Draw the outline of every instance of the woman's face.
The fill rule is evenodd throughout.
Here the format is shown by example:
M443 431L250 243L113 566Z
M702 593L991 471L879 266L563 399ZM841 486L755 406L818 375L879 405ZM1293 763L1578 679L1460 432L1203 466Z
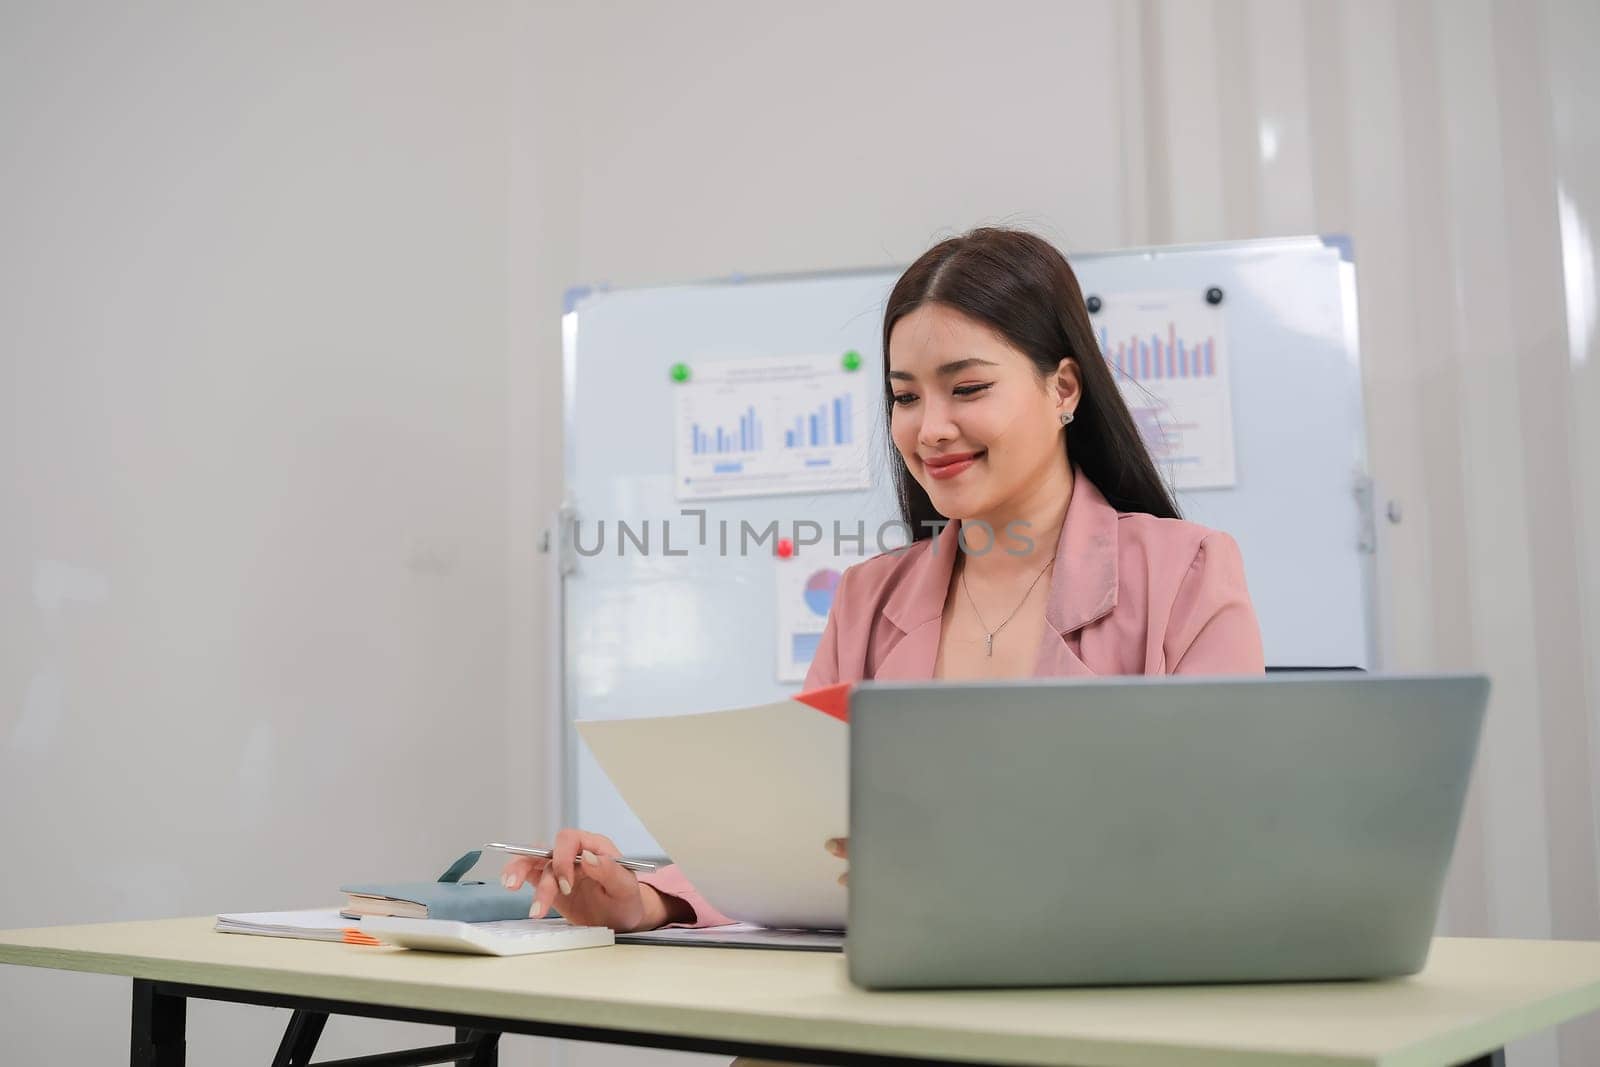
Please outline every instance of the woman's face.
M1075 408L1081 396L1076 362L1065 358L1054 375L1042 383L1033 362L993 330L947 306L929 302L901 318L891 332L888 355L892 437L909 470L941 514L953 519L989 518L1048 482L1065 461L1060 415Z

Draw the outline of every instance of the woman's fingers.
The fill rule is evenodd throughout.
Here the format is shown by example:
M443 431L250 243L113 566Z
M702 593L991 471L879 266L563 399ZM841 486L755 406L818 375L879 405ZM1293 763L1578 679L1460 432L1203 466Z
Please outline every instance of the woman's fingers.
M639 889L637 878L613 858L585 849L580 867L584 876L594 881L607 896L626 900L630 895L637 896Z
M551 866L554 870L557 884L563 895L570 895L583 876L592 876L594 872L578 862L581 854L586 851L605 857L619 857L620 853L608 837L575 829L566 829L559 832L552 848Z
M626 900L629 894L639 895L638 883L631 873L611 860L621 855L615 844L607 837L574 829L563 829L551 845L551 858L517 857L508 862L503 870L502 883L509 889L516 889L526 883L535 886L535 899L530 915L542 916L560 901L560 909L564 915L570 908L570 898L579 892L584 879L592 880L600 894Z
M536 881L547 861L541 858L525 857L515 857L506 863L502 871L502 885L509 890L517 890L525 883Z
M530 911L530 918L542 918L549 912L559 891L559 886L551 865L547 863L537 882L534 903Z
M563 895L570 895L578 876L575 867L576 857L583 847L583 832L573 829L564 829L558 833L551 850L552 854L550 866L553 870L557 885Z
M825 843L826 850L832 855L842 859L848 859L849 851L849 841L848 837L829 838ZM845 887L848 883L848 870L838 876L837 883Z
M615 844L605 835L593 833L583 833L583 847L599 855L618 859L622 854Z

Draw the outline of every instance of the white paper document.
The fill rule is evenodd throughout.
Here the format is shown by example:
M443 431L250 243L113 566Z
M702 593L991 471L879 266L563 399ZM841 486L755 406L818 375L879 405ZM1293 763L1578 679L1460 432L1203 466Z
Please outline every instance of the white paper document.
M836 881L848 865L825 850L826 840L848 834L848 726L844 721L796 701L788 700L754 707L682 716L577 722L577 729L620 794L699 891L717 908L732 918L769 927L843 929L846 919L847 890Z

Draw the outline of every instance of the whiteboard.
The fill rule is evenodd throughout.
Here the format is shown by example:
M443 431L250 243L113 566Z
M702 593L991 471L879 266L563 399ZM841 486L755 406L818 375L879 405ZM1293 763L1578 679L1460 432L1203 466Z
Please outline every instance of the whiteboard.
M775 675L775 558L769 542L739 547L739 524L789 531L798 519L865 530L870 555L879 525L896 518L882 403L880 334L883 305L899 268L814 275L757 277L621 290L574 290L564 317L566 471L559 530L561 642L556 694L562 710L564 823L610 835L625 852L658 856L659 848L577 740L570 721L695 712L772 700L797 690ZM1373 548L1351 249L1344 239L1309 237L1071 256L1085 295L1220 289L1228 346L1236 482L1232 487L1178 492L1184 517L1233 534L1241 548L1269 665L1376 667ZM877 483L867 490L679 502L674 495L674 364L851 350L859 351L873 400L866 446ZM727 553L720 550L718 528L729 530ZM617 522L627 522L633 538L621 537Z

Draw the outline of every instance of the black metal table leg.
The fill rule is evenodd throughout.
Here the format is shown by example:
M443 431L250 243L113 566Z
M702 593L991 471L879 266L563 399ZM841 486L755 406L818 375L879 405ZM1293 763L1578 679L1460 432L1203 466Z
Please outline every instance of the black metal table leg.
M455 1031L456 1041L460 1043L475 1042L476 1049L471 1058L456 1060L457 1067L498 1067L498 1049L499 1033L481 1031L467 1028L457 1027Z
M130 1045L130 1067L184 1067L186 1052L186 997L158 990L153 981L137 979L133 982Z
M307 1067L311 1064L313 1055L328 1018L328 1013L297 1009L293 1013L272 1063L272 1067Z

